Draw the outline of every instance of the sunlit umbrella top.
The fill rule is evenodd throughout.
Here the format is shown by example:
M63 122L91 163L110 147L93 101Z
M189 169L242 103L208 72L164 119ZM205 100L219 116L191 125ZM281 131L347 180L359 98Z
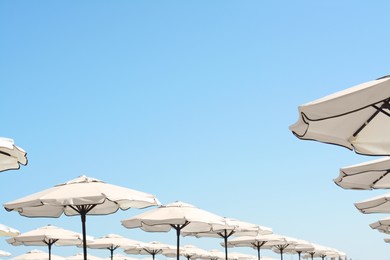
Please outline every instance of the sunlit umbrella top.
M384 77L379 79L360 84L355 86L303 105L299 106L299 120L293 125L289 128L299 139L312 140L339 145L354 150L358 153L370 155L390 155L390 137L388 133L390 132L390 107L389 103L390 93L390 77Z
M24 254L12 258L12 260L48 260L49 258L49 254L45 252L38 250L32 250ZM54 260L65 260L65 258L55 255L51 255L51 259Z
M20 234L20 231L17 230L13 228L6 226L2 224L0 224L0 236L15 236Z
M159 204L158 200L153 195L138 191L106 183L96 179L85 176L81 176L73 180L67 182L8 203L4 204L5 209L9 211L14 210L18 211L22 216L39 217L59 217L63 213L69 216L80 214L74 208L75 206L88 205L97 205L87 213L90 215L102 215L114 213L119 209L125 210L131 208L143 208Z
M0 172L2 171L14 169L19 169L21 164L22 165L26 165L27 163L27 153L21 148L15 145L13 140L8 138L0 137Z

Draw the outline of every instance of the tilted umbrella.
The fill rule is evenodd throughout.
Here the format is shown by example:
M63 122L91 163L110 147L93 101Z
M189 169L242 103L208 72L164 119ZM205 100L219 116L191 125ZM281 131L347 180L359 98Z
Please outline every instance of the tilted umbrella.
M371 224L370 225L371 228L383 233L390 234L390 217L385 217L387 218L384 218Z
M107 249L110 251L110 255L111 259L112 260L114 259L113 254L114 251L119 248L125 248L131 246L135 246L141 242L134 240L129 239L115 234L109 234L109 235L96 239L93 241L87 244L87 247L94 249Z
M376 160L341 168L339 175L334 181L337 185L345 189L371 190L374 189L390 189L390 158L382 158Z
M123 226L127 228L140 228L145 231L150 232L167 232L173 229L176 231L177 241L177 260L179 260L180 252L180 236L183 231L192 232L202 231L206 232L211 230L213 224L223 225L224 221L222 217L200 209L190 204L184 203L180 201L176 201L176 202L161 206L128 219L121 221Z
M49 257L48 253L38 250L34 249L24 254L12 258L12 260L48 260L49 258ZM51 259L54 260L66 260L63 257L55 255L51 255Z
M8 138L0 137L0 172L3 171L14 169L19 169L21 164L22 165L26 165L28 161L26 155L27 157L27 153L21 148L15 145L13 140Z
M47 246L49 254L49 260L51 259L51 251L52 245L63 246L74 246L82 244L82 235L78 233L54 226L48 225L31 231L26 232L14 237L12 237L6 240L8 243L14 246L24 245L27 246Z
M283 237L275 234L261 235L263 234L258 234L255 236L240 236L232 239L227 243L228 247L250 247L257 250L257 255L258 260L260 260L261 256L260 252L261 248L265 248L270 249L275 245L279 244L284 241Z
M355 207L361 212L366 214L371 213L390 213L390 193L385 193L387 194L377 196L366 200L361 202L355 203Z
M173 246L166 244L161 243L157 241L152 241L148 243L141 242L137 245L126 248L125 248L124 252L128 254L143 255L151 255L153 260L154 260L156 255L159 254L164 254L164 252L168 251L168 253L173 251L176 252L176 248Z
M81 176L75 179L46 190L25 197L11 202L5 203L4 206L7 211L17 211L20 215L28 217L59 217L63 214L69 216L80 215L82 223L83 243L83 248L84 260L87 260L86 221L86 215L104 215L114 213L120 209L125 210L132 208L145 208L150 206L159 205L158 200L153 195L138 191L105 183L99 180L85 176Z
M211 230L205 232L203 231L187 231L183 232L184 236L207 237L224 238L225 255L225 259L228 260L228 253L227 246L228 238L232 236L240 236L262 234L272 234L272 229L267 227L263 227L258 225L246 222L241 221L234 219L225 217L223 224L217 224L213 225Z
M299 106L299 119L294 125L290 126L290 130L300 139L313 140L343 146L360 154L371 155L390 155L390 81L390 77L386 76L375 80L364 83L358 85L308 103L303 105Z
M77 254L67 257L66 256L66 260L83 260L84 258L84 254L82 253L77 253ZM90 255L89 254L87 260L103 260L103 258L98 257Z

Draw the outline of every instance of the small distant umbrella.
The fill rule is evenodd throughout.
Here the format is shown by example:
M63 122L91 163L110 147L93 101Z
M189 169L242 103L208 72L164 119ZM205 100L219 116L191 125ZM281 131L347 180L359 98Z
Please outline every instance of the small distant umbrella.
M159 205L158 201L153 195L138 191L122 187L109 184L96 179L85 176L81 176L75 179L48 189L28 196L11 202L5 203L4 206L7 211L17 211L20 215L28 217L59 217L63 214L70 216L80 215L82 223L84 260L87 260L86 219L86 215L103 215L112 214L119 210L126 210L130 208L145 208L151 206Z
M6 257L11 256L11 253L1 250L0 251L0 257Z
M371 224L370 225L371 228L383 233L390 234L390 217L385 217L387 218L384 218Z
M27 154L23 149L15 145L13 140L12 139L0 137L0 172L3 171L14 169L19 169L21 164L22 165L26 165L28 161L26 156Z
M345 189L371 190L374 189L390 189L390 158L382 158L376 160L341 168L339 175L334 181L337 185Z
M127 228L140 228L145 231L150 232L167 232L173 229L176 231L177 243L177 250L176 255L178 260L180 255L180 236L184 231L191 232L196 232L201 231L205 232L210 231L214 224L224 225L224 219L219 216L200 209L190 204L184 203L180 201L177 201L173 203L167 204L122 221L122 225Z
M16 236L20 234L20 231L17 230L13 228L6 226L2 224L0 224L0 237L7 236Z
M298 138L306 140L313 140L343 146L360 154L371 155L390 155L390 140L389 136L390 128L390 77L386 76L381 78L358 85L308 103L303 105L299 106L299 120L289 128Z
M224 252L220 251L216 249L212 249L212 250L207 251L207 253L199 257L200 259L215 260L223 260L225 259L225 255Z
M252 255L246 254L235 252L231 252L229 255L229 259L232 260L256 260L257 258L256 256Z
M115 234L109 234L109 235L99 238L87 244L87 247L94 249L108 249L110 252L110 254L111 260L115 259L114 258L113 253L116 249L120 248L124 248L132 246L135 246L141 242L134 240L129 239Z
M313 251L315 249L314 245L306 241L298 239L296 239L295 244L292 244L288 246L284 249L284 253L293 254L298 254L299 260L301 259L301 254L304 253Z
M283 236L283 240L277 244L273 246L273 250L278 253L280 253L281 259L282 260L283 260L283 255L284 251L288 249L293 247L293 245L297 244L298 240L294 238Z
M228 238L234 235L237 236L253 235L260 234L272 234L272 229L267 227L263 227L258 225L246 222L241 221L234 219L225 217L223 225L217 224L213 225L211 230L206 232L202 231L187 231L183 232L184 236L207 237L224 238L225 255L225 259L228 260L228 253L227 246Z
M141 242L134 246L129 247L125 248L124 252L128 254L141 255L151 255L153 260L154 260L156 255L159 254L163 254L167 252L169 253L173 251L176 252L176 248L173 246L156 241L152 241L148 243ZM176 256L176 254L173 255Z
M261 235L263 234L258 234L255 236L240 236L232 239L227 243L228 247L250 247L256 249L257 251L258 260L260 260L261 256L260 252L261 248L265 248L270 249L275 245L279 244L284 241L283 237L275 234Z
M72 256L66 258L66 260L82 260L84 259L84 255L83 253L79 253L77 254L76 254ZM105 260L102 258L98 257L90 255L89 254L87 260Z
M180 255L188 259L186 260L194 259L198 259L204 256L209 253L207 251L199 248L193 245L186 245L180 248ZM176 251L171 249L169 249L162 253L168 257L176 256Z
M17 236L10 238L6 240L9 244L16 246L22 245L29 246L47 246L49 254L49 260L51 259L51 251L52 245L63 246L74 246L82 244L82 235L78 233L60 228L52 225L48 225L43 227L27 232L21 234Z
M119 254L115 254L114 257L115 260L141 260L137 258L133 258L125 255ZM111 260L111 257L107 257L109 258L105 258L105 260Z
M49 258L49 257L48 253L38 250L32 250L24 254L12 258L12 260L48 260ZM50 259L55 260L65 260L65 258L55 255L51 255L52 258Z

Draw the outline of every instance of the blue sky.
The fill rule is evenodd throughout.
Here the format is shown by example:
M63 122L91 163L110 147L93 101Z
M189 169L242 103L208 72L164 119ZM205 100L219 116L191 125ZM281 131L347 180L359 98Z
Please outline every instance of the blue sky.
M298 119L297 106L351 86L389 74L388 68L390 36L388 32L390 3L386 1L229 1L12 1L0 1L0 84L3 106L1 136L9 137L28 152L29 164L19 170L1 173L0 198L4 203L69 180L84 174L114 184L155 194L164 203L181 200L218 214L270 227L277 233L302 239L341 250L354 260L390 259L390 248L382 241L386 236L370 229L367 225L387 215L362 215L352 204L385 191L348 191L340 189L332 182L341 167L374 159L356 154L343 148L314 142L297 140L287 128ZM174 233L162 234L128 230L119 225L121 220L142 212L134 209L103 217L90 217L87 221L88 234L97 237L112 233L143 241L158 240L174 244ZM0 215L2 223L18 229L23 232L49 224L81 232L80 218L63 216L57 219L29 219L4 210ZM217 239L194 239L185 237L182 244L190 243L206 249L221 248ZM0 249L11 252L15 257L35 247L13 247L1 240ZM52 252L65 256L81 251L72 247L56 248ZM90 250L95 256L108 256L108 251ZM238 249L233 251L256 253L252 250ZM264 255L279 257L271 252L263 251ZM285 259L298 259L290 256Z

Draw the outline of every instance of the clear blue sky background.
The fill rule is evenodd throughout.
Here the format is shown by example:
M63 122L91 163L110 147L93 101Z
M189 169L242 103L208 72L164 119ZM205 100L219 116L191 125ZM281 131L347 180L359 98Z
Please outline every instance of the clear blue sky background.
M277 233L336 248L347 253L353 260L390 260L390 247L382 240L387 236L371 229L367 225L387 215L362 215L352 204L385 191L344 191L333 183L340 167L375 159L355 154L344 148L296 139L287 128L298 119L297 106L351 86L389 74L389 9L390 1L303 1L205 1L30 1L6 0L0 2L0 39L1 136L9 137L28 152L29 164L18 171L9 171L1 174L0 202L5 203L77 177L83 174L111 183L155 194L163 204L181 200L217 214L271 227ZM175 233L150 233L122 228L120 221L143 211L134 209L103 217L88 217L87 222L88 234L97 237L112 233L143 241L159 240L166 243L175 243ZM63 217L56 219L29 219L4 210L0 213L1 223L14 227L24 232L49 224L81 232L80 217ZM206 249L220 248L219 240L209 238L197 239L185 237L182 244L193 244ZM15 257L36 247L12 247L1 239L0 249L11 252ZM55 247L52 252L67 257L81 250L71 247ZM91 255L108 256L105 250L89 250ZM238 252L255 253L252 249L233 249ZM280 257L272 252L263 251L264 255ZM298 259L289 255L286 259Z

